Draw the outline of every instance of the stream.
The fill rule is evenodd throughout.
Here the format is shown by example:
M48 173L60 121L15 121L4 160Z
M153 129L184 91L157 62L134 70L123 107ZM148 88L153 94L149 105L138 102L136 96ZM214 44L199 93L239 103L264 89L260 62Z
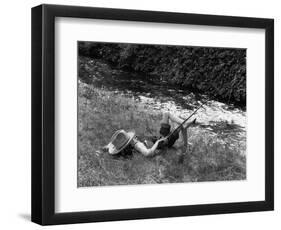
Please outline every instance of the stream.
M143 75L138 73L132 73L117 69L112 68L107 64L95 59L80 59L80 69L84 69L93 86L126 96L131 98L153 110L168 111L182 118L188 117L197 107L203 103L206 105L196 113L197 123L202 128L211 133L218 134L233 141L241 141L246 142L246 111L232 104L228 104L211 99L207 95L195 93L179 87L170 86L167 82L162 81L159 77ZM83 70L79 75L81 80L81 74L83 75Z

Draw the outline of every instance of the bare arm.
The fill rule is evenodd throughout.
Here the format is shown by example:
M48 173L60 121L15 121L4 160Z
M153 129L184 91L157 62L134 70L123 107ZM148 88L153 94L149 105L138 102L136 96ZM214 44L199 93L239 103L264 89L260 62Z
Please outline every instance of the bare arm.
M134 146L136 150L145 156L150 156L154 155L155 151L157 148L158 144L162 141L167 140L164 138L160 138L162 139L157 140L151 148L147 148L142 142L138 141L136 141Z

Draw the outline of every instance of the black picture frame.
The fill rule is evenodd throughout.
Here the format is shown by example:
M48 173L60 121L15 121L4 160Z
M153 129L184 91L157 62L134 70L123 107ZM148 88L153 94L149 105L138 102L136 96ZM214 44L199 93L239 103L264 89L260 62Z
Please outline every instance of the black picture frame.
M31 210L33 222L43 225L63 224L91 222L123 220L201 215L274 210L274 204L274 20L270 19L239 17L163 12L102 8L50 5L40 5L32 8L32 201ZM61 213L55 213L55 90L55 38L55 17L63 17L97 19L121 20L130 21L163 23L184 24L202 25L265 29L265 90L266 94L265 117L265 144L265 201L195 205L147 208L81 212Z

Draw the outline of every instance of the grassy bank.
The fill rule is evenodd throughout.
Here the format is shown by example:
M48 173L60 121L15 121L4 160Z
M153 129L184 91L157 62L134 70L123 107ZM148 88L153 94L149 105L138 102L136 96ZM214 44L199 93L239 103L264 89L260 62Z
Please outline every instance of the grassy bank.
M129 130L134 129L139 137L141 139L148 135L157 135L161 116L160 112L153 110L148 106L137 103L133 98L129 98L123 95L101 89L97 89L80 82L78 91L79 109L79 126L78 139L79 143L78 162L78 187L111 185L122 184L139 184L162 183L206 181L239 180L246 178L246 159L244 154L241 154L241 143L235 143L231 147L223 140L199 127L194 127L189 129L190 152L186 155L182 155L182 140L177 141L175 148L169 149L154 157L147 158L136 152L130 158L118 157L113 157L103 152L98 150L107 143L114 132L119 129Z

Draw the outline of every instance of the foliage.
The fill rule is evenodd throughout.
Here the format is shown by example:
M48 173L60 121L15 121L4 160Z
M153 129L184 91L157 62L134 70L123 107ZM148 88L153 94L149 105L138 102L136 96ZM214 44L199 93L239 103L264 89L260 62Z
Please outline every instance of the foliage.
M205 93L214 98L217 98L225 101L238 103L242 105L246 104L246 49L222 48L198 47L174 46L124 44L79 42L79 55L95 58L100 58L121 69L125 69L155 76L158 80L160 84L168 84L175 85Z

